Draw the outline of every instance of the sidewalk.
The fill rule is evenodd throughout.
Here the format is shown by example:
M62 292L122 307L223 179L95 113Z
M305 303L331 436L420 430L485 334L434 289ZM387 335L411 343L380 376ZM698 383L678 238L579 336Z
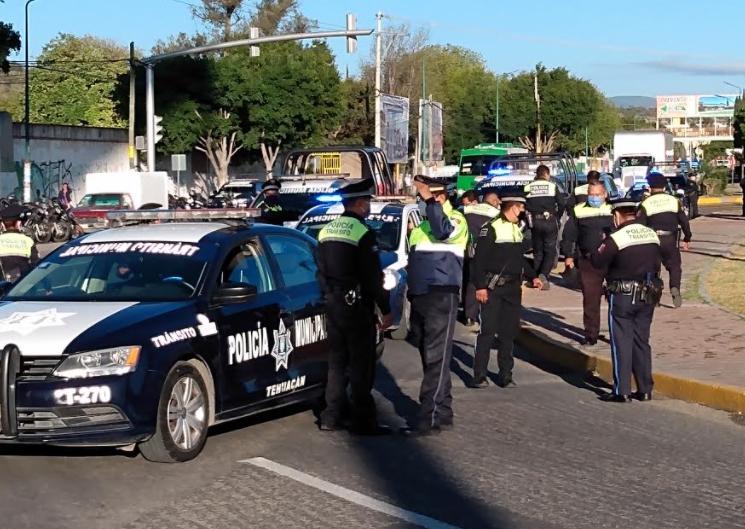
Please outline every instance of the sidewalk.
M652 330L653 369L655 374L655 391L660 394L725 410L745 412L745 320L706 302L700 290L705 275L716 260L724 258L732 244L745 235L742 219L701 217L691 222L694 235L691 252L683 252L683 308L674 309L668 291L663 298L662 305L656 310ZM583 337L581 292L570 289L562 278L555 276L551 291L524 290L523 330L518 341L543 359L572 369L593 371L607 381L612 381L608 336L607 305L603 299L601 322L601 341L594 347L581 346L577 341ZM667 285L667 273L663 270L663 277Z

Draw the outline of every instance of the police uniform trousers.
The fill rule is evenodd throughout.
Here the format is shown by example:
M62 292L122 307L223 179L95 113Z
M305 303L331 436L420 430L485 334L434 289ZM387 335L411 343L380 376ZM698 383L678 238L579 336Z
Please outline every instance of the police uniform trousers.
M680 250L678 246L678 242L677 233L669 235L659 235L662 263L669 273L669 284L670 288L676 288L680 289L682 277L682 262Z
M633 374L639 392L650 393L653 387L651 349L649 342L654 306L638 300L634 301L632 295L612 294L609 297L609 323L614 384L613 390L616 395L629 395L631 391L631 375Z
M496 287L490 291L487 302L481 305L480 312L480 330L476 340L474 364L474 380L479 381L486 378L491 347L496 334L498 353L497 359L500 377L507 378L511 376L514 363L513 352L515 339L519 331L521 311L521 300L522 294L520 281L516 279L505 285Z
M580 284L583 297L583 323L586 340L597 340L599 335L600 330L601 300L603 292L603 284L605 271L596 269L588 259L580 256L577 262L577 266L580 274Z
M471 259L466 258L464 261L463 270L463 297L462 301L464 310L464 315L467 320L477 321L479 316L479 304L477 301L475 296L476 288L470 280L470 265Z
M410 339L420 352L423 369L423 378L420 390L420 407L417 428L425 430L453 423L452 397L451 392L452 387L450 365L452 354L452 345L458 306L459 293L435 290L422 295L414 296L411 301L410 328Z
M537 215L533 217L533 227L531 231L534 263L534 268L537 274L542 274L548 278L556 260L557 256L557 249L558 227L557 219L553 216L547 219L542 216Z
M326 297L327 309L327 328L330 351L327 383L325 392L326 406L321 416L321 421L325 424L339 426L349 404L353 428L369 428L376 423L376 412L374 400L371 394L375 378L376 356L375 348L376 326L374 308L358 300L350 307L346 302L343 295L332 295ZM349 401L347 397L347 389L349 385Z

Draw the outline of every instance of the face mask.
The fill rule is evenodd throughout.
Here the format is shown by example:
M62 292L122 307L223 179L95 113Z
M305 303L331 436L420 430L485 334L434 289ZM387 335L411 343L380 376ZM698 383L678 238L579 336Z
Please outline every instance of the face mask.
M604 202L604 199L600 196L594 196L590 195L587 199L587 204L592 207L597 208L602 206Z

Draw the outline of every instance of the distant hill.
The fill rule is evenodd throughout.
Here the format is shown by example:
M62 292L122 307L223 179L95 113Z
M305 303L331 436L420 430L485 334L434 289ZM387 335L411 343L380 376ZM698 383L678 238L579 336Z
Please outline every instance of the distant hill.
M619 108L643 108L652 109L656 108L656 98L644 96L615 96L608 99Z

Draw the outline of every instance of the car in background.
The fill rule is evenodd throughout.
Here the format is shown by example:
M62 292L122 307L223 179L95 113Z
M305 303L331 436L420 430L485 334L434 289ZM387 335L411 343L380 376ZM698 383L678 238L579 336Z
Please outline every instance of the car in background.
M365 221L368 226L376 235L381 265L384 275L384 287L390 291L390 299L394 325L390 328L393 339L405 339L409 329L410 306L407 296L406 266L408 262L409 245L408 240L409 225L416 226L423 220L417 204L414 200L398 200L380 196L372 201L370 214ZM339 217L344 211L342 204L337 202L333 204L324 204L312 208L301 217L296 227L300 231L316 239L324 226L329 222Z
M209 207L217 208L224 207L231 207L235 208L248 207L250 203L255 197L259 195L263 186L263 182L256 179L246 179L242 178L231 180L220 188L219 191L211 195L208 199L208 203Z
M133 209L134 206L132 198L128 193L91 193L84 196L75 207L71 209L70 215L85 233L109 228L107 214L111 211Z
M698 185L691 179L679 175L666 179L668 180L665 192L678 198L682 209L689 219L694 219L700 215L698 201L700 192ZM639 181L635 183L632 187L626 194L627 197L637 202L641 202L650 195L648 183Z

